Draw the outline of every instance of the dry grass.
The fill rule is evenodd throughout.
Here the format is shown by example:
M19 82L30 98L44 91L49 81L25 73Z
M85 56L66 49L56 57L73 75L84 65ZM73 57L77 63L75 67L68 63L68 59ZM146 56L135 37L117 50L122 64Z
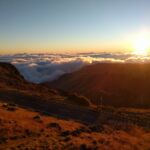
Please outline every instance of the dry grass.
M46 150L53 149L59 150L73 149L71 150L86 149L116 150L120 149L121 150L150 150L150 132L140 127L133 125L127 125L126 128L120 126L118 129L112 125L102 125L96 128L102 129L97 131L95 126L87 126L77 122L70 120L64 120L49 116L44 116L39 114L39 113L17 107L14 111L9 111L7 108L7 104L3 105L1 102L0 109L0 150L15 149L29 149L27 150L33 149Z

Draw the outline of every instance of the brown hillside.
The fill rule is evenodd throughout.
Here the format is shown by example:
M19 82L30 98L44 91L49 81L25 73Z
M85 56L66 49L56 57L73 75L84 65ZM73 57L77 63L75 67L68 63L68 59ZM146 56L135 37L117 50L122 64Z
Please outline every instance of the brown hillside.
M97 64L88 66L76 72L70 74L64 75L59 79L51 83L48 83L50 86L65 90L66 91L76 92L84 95L90 98L93 102L97 103L97 100L102 99L102 103L106 105L120 106L137 107L145 107L150 108L150 64L133 64L113 63L100 63L102 64Z
M2 97L4 92L6 95L10 93L14 93L14 98L16 94L15 94L16 92L22 94L20 95L24 95L23 93L27 93L25 95L29 95L35 97L33 96L38 96L47 99L52 99L56 98L58 99L62 97L58 94L58 92L52 89L48 88L45 86L40 85L31 83L26 81L24 78L14 66L8 63L0 63L0 97ZM17 95L16 98L18 98Z
M1 87L2 85L11 86L17 87L17 85L22 85L26 83L27 83L24 79L23 77L14 66L8 63L0 63L0 81L1 85L0 83Z
M71 118L76 120L80 120L86 122L92 122L97 117L97 113L89 108L87 109L88 108L90 104L87 98L77 95L73 97L70 96L72 95L64 95L59 91L50 88L44 85L36 84L31 83L24 80L24 79L13 65L5 63L0 63L0 68L1 72L0 77L0 101L16 104L17 104L22 107L28 108L48 114L54 114L59 116L60 117ZM84 116L85 117L80 116L81 112ZM85 115L88 114L89 112L89 115Z
M0 103L0 150L101 150L99 149L106 150L111 150L109 149L118 150L118 149L125 150L134 150L132 149L141 150L149 150L150 146L150 132L142 128L135 125L119 125L116 128L113 124L111 125L107 125L101 126L97 129L96 126L88 126L81 123L76 122L72 120L67 120L59 119L55 117L51 116L46 116L42 115L37 112L34 112L30 110L20 108L17 106L13 106L6 103Z
M43 150L54 149L74 150L93 149L97 150L101 149L108 150L112 149L116 150L120 149L125 150L135 149L140 150L149 150L150 144L150 134L149 130L150 126L150 111L143 109L133 109L106 107L101 107L100 112L93 108L88 107L88 99L80 95L57 90L49 89L48 86L32 84L26 81L12 65L8 64L0 63L0 68L1 72L0 77L1 82L0 83L0 150L13 149L19 150L22 149L26 149L30 150L35 149Z

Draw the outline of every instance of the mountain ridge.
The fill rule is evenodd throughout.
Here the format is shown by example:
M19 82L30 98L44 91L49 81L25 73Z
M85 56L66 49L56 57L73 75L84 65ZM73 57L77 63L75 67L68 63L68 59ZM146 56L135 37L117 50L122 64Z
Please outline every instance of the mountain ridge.
M139 107L150 108L150 100L149 102L150 94L150 63L143 64L137 63L100 63L98 64L90 65L83 68L75 72L68 74L64 75L57 80L45 83L51 87L60 89L65 91L74 92L78 93L87 97L91 99L93 103L97 103L102 98L104 106L105 105L110 105L120 107Z

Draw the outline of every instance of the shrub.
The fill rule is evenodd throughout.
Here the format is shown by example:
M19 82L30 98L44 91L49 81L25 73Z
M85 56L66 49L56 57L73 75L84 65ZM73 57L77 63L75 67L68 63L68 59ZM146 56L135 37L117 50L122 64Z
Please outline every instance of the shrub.
M76 136L80 135L82 131L79 129L72 131L71 134L72 136Z
M76 104L82 106L89 106L90 104L90 103L89 99L83 96L77 95L75 92L74 94L70 94L68 97L69 102L74 103L72 104Z
M33 117L34 120L40 123L42 122L41 117L38 115L37 115Z
M67 130L68 131L65 131L61 132L61 136L65 137L70 135L71 133L71 132Z
M18 107L17 106L15 103L9 103L8 106L14 107Z
M8 139L7 137L1 136L0 139L0 144L6 143Z
M62 140L65 142L67 142L71 140L71 138L70 137L66 137Z
M18 109L16 107L8 106L7 109L9 111L16 111Z
M5 109L9 111L13 111L17 110L17 105L12 103L7 104L9 103L3 103L2 107L7 108Z
M62 129L60 125L59 124L54 122L55 123L51 123L47 124L47 128L55 128L59 130L61 130Z
M86 144L81 144L80 146L80 150L89 150L89 149Z

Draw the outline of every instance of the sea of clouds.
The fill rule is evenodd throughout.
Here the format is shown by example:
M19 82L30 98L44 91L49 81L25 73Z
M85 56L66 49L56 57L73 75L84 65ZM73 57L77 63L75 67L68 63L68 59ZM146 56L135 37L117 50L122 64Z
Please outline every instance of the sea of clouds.
M150 61L149 56L135 56L134 54L113 53L79 53L77 54L25 54L5 55L0 55L0 61L3 62L9 62L16 66L16 67L24 77L27 80L36 83L40 83L57 79L64 74L69 73L76 71L85 66L88 65L96 63L111 63L118 62L123 63L127 62L129 63L138 62L143 63L148 62Z

